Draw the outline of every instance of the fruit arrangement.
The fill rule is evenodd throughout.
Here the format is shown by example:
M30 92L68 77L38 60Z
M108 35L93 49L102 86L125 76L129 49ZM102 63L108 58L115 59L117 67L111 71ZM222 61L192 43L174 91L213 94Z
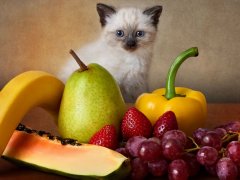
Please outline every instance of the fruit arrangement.
M87 66L81 62L73 51L70 51L74 58L79 64L81 68L72 74L66 86L56 77L48 73L41 71L31 71L25 72L15 77L4 86L0 93L0 152L3 157L20 163L29 165L41 170L45 170L70 177L78 177L108 179L117 173L117 178L125 177L128 173L130 168L126 157L123 156L115 151L98 146L89 144L90 138L92 143L98 143L101 139L101 134L104 134L104 146L108 142L105 136L110 132L115 132L115 136L108 136L112 142L112 137L118 137L120 122L126 107L116 81L108 71L99 65L95 64L91 64ZM33 133L35 131L27 130L27 134L22 132L14 132L20 122L30 109L39 106L47 110L53 116L64 141L52 141L52 138L57 139L50 135L43 139ZM83 144L79 147L73 146L63 146L63 142L69 142L73 142L77 141ZM99 167L105 161L111 163L98 169L92 165L98 163ZM49 159L42 160L38 157L48 157L55 163L48 163ZM78 164L86 165L86 168L77 169ZM65 168L58 160L67 162ZM107 126L104 130L100 130L103 126ZM94 134L98 132L99 136ZM87 158L83 157L84 153ZM113 148L113 144L109 144ZM58 153L54 154L55 150Z
M131 107L126 114L128 118L122 120L125 125L129 120L133 124L137 121L136 130L132 127L131 127L134 132L138 132L121 144L123 145L115 150L131 159L131 164L132 168L130 178L133 179L141 179L155 177L163 177L173 180L183 180L198 175L202 172L207 173L212 176L216 176L220 179L236 179L240 177L240 143L239 139L240 129L240 121L231 122L211 129L208 129L199 127L193 132L192 136L187 136L186 133L178 129L176 117L172 111L165 112L156 122L153 127L150 127L147 132L151 131L150 136L140 132L138 129L142 130L141 124L141 120L145 121L142 125L146 124L146 118L137 115L140 111L135 110L133 111ZM124 124L122 127L122 134L125 135ZM129 116L132 111L136 115Z
M186 88L174 86L176 74L180 66L187 58L197 56L198 48L190 48L179 55L170 68L165 88L155 90L151 93L145 93L139 96L134 106L127 108L116 81L109 72L98 64L85 65L72 50L70 52L81 68L76 70L69 78L65 86L59 79L48 73L40 71L32 71L26 72L12 79L0 92L0 151L3 158L42 170L74 178L105 179L136 179L168 177L173 180L183 180L196 175L204 171L221 179L236 179L240 177L240 143L239 139L240 125L238 121L219 126L213 129L203 128L207 114L205 97L201 92ZM37 131L19 124L22 119L29 110L37 106L41 106L54 116L56 124L61 136L54 136L44 131Z

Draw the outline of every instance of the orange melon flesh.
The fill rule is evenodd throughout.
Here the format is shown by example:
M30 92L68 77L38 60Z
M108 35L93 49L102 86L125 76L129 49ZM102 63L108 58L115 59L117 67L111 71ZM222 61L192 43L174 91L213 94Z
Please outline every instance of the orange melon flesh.
M92 176L103 177L108 175L123 168L129 168L126 163L128 160L126 157L117 152L104 147L94 145L86 144L82 144L79 146L67 144L68 145L62 145L60 141L55 140L51 140L46 137L42 137L36 134L30 134L23 131L18 131L16 130L12 136L3 154L3 158L15 160L28 164L54 172L71 176Z

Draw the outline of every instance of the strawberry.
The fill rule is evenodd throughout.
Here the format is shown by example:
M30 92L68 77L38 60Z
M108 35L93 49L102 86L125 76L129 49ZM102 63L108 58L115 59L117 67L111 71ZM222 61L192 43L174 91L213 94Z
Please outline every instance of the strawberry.
M161 115L154 125L153 135L156 137L161 138L165 132L171 130L178 129L178 126L175 114L171 111L168 111L166 112L162 115Z
M106 125L92 136L89 142L89 144L93 144L106 147L110 149L116 149L117 147L118 141L116 129L113 125Z
M152 126L150 121L149 120L144 114L134 107L132 107L128 109L128 110L125 114L122 121L121 128L122 136L124 140L128 140L130 138L134 136L142 136L147 138L151 136L152 130Z

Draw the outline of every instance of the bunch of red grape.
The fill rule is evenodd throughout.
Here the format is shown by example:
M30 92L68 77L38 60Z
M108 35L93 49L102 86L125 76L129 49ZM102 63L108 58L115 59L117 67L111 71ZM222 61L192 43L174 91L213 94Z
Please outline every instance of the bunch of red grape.
M232 180L240 178L240 143L239 139L240 127L240 121L235 121L215 128L211 130L200 128L196 130L193 134L193 138L197 145L197 151L195 152L197 160L205 169L208 173L214 176L218 176L219 179L227 179Z
M131 175L131 179L142 179L152 177L167 177L171 180L184 180L189 178L189 177L198 175L202 171L207 172L211 175L218 177L220 180L227 179L232 180L240 178L240 143L239 139L240 125L240 121L236 121L211 129L200 128L195 130L192 137L188 137L180 130L170 130L164 133L161 138L154 137L148 138L141 136L135 136L131 138L125 143L123 147L118 148L117 151L130 158L132 167Z

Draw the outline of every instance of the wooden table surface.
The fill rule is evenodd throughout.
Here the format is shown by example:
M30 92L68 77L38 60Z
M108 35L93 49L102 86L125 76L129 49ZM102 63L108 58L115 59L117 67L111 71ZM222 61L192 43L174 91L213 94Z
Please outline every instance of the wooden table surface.
M55 179L63 180L68 178L60 176L39 171L35 170L25 167L20 167L7 161L0 158L0 179L17 180L29 180L33 179L36 180L57 180ZM224 123L235 120L240 120L240 103L238 104L208 104L208 116L206 124L206 127L211 128ZM22 123L31 127L38 130L45 130L53 134L57 135L57 129L54 123L52 118L43 110L39 108L35 108L27 114ZM207 180L218 179L211 177L205 175L201 175L201 176L193 179L209 179Z

